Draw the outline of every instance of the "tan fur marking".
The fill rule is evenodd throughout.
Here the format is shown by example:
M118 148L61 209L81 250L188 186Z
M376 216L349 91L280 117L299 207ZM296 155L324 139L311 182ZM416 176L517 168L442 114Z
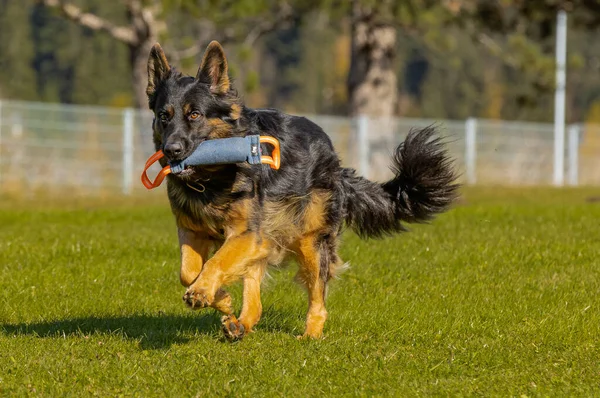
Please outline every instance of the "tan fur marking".
M325 219L326 203L331 199L331 194L327 192L315 192L311 194L311 202L305 211L304 218L304 233L310 233L323 228L325 223Z
M240 118L242 109L238 104L233 104L231 107L230 117L235 120L237 120Z
M239 201L233 204L230 209L227 215L228 224L227 229L227 236L232 236L239 235L243 233L248 230L249 224L249 218L251 214L252 206L252 199L247 199L245 200Z
M183 114L187 116L188 114L191 110L191 105L189 104L185 104L183 107Z
M311 196L310 202L302 213L298 209L301 201L306 199L303 197L293 197L288 199L284 202L266 202L263 209L264 216L261 225L264 234L281 242L281 243L294 241L304 235L326 228L325 223L325 212L327 203L330 198L330 194L326 192L313 192Z
M195 232L181 228L179 228L178 233L181 251L181 259L180 280L182 284L187 287L191 285L197 278L201 272L204 263L207 259L210 251L214 245L214 241L203 239L200 233ZM220 289L216 292L214 300L211 304L212 307L225 314L230 314L233 312L232 301L229 293L222 289Z
M207 261L201 273L194 283L189 287L188 292L204 295L211 304L214 300L216 291L221 286L233 282L237 280L246 273L248 265L262 259L266 258L269 253L269 243L266 239L259 243L260 239L254 232L246 232L244 234L228 238L212 258Z
M228 127L228 124L221 119L219 118L208 118L207 121L209 125L210 126L214 128L223 128Z
M228 66L224 51L220 44L213 40L208 46L203 57L200 67L197 74L197 78L205 75L211 79L211 85L210 89L214 93L226 94L230 87L230 81L228 75Z
M177 225L182 228L197 232L203 232L207 230L207 226L202 227L200 226L188 216L182 213L176 213L175 216ZM206 232L216 232L209 229L210 230Z
M207 258L210 250L212 248L213 242L201 238L200 234L184 228L178 228L178 233L181 256L180 280L182 284L187 287L193 283L200 273L204 262Z
M252 200L248 199L236 202L230 207L227 213L227 219L223 226L226 228L226 239L221 247L205 265L200 275L187 291L203 294L211 303L216 291L221 285L231 283L246 274L248 266L267 257L270 251L270 242L253 231L248 231L248 221L252 208Z
M244 277L243 288L243 305L239 320L244 326L247 333L251 332L253 328L260 319L262 312L262 305L260 297L260 288L267 266L267 262L263 260L249 266Z
M286 236L293 239L300 235L300 230L301 214L298 214L297 210L299 203L303 198L301 197L292 197L283 202L266 202L263 209L264 216L261 225L264 232L269 236Z
M228 76L226 73L222 75L218 81L213 81L213 85L211 86L211 90L214 92L221 93L225 93L229 90L230 86L230 81ZM215 74L219 72L216 72L220 69L218 66L213 66L212 68ZM224 61L226 66L227 65L226 61Z
M212 139L219 138L227 138L231 136L232 130L232 126L226 122L219 118L211 118L207 119L207 123L212 129L208 136Z
M211 306L217 310L227 315L232 314L233 312L232 299L228 292L220 288L215 295L215 298Z
M322 337L323 328L327 317L327 313L324 300L325 286L323 280L319 277L320 267L320 256L316 244L316 233L302 237L298 243L298 255L300 266L297 277L300 282L304 284L307 289L309 298L309 306L306 319L306 326L304 336L314 338L318 338Z

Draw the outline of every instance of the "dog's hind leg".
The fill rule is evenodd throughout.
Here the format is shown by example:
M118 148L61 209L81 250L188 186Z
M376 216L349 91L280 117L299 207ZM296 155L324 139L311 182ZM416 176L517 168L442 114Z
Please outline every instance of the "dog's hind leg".
M180 280L183 286L188 287L197 279L210 252L214 245L214 241L204 238L200 233L179 227L178 232L181 256ZM215 300L210 304L214 308L225 314L231 314L232 310L231 297L225 290L219 289L215 295Z
M232 315L224 316L222 319L223 331L227 339L232 340L237 340L243 338L243 336L251 332L253 328L260 319L262 312L262 305L260 295L260 286L266 270L267 264L266 260L261 260L250 266L249 266L246 274L243 280L243 303L241 313L239 319Z
M324 243L324 239L322 235L318 234L311 234L303 237L299 240L297 250L300 267L296 279L305 286L308 292L309 305L307 314L305 331L303 337L318 338L322 338L324 324L327 318L327 311L325 307L325 299L326 287L329 277L328 249Z

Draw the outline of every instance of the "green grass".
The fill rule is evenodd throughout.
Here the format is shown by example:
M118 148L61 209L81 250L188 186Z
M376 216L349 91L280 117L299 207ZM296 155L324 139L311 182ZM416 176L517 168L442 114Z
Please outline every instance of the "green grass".
M87 396L312 396L327 395L400 396L462 395L541 396L591 396L600 394L600 204L585 201L599 192L591 190L517 189L467 190L459 206L430 225L413 226L411 233L379 241L361 241L351 233L346 234L340 255L352 264L350 270L332 284L328 298L329 318L322 341L299 341L294 337L302 332L306 302L305 293L291 281L296 266L273 271L263 290L264 314L256 332L237 344L226 343L221 337L218 316L211 311L189 312L180 300L184 290L178 283L178 251L174 224L165 201L72 205L2 202L0 210L0 395ZM241 295L239 285L231 288L238 308Z

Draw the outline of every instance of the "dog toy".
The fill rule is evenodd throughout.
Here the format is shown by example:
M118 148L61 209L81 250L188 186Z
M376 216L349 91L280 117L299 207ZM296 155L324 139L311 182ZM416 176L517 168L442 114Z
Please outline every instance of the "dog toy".
M250 164L267 164L273 169L277 170L280 166L280 151L279 142L276 138L268 136L251 135L244 137L236 137L208 140L202 142L194 151L191 155L181 161L171 162L160 171L153 182L149 178L147 174L148 168L160 159L164 157L162 150L158 151L149 158L146 163L141 178L143 184L148 190L158 187L168 174L180 174L186 167L193 166L227 164L247 162ZM260 143L271 144L274 148L271 156L262 155Z

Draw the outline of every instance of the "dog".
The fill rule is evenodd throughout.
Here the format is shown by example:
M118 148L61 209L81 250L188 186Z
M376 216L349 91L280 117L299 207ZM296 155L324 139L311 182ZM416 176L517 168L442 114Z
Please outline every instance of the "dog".
M207 47L196 76L186 76L170 66L160 45L155 43L149 54L147 92L150 109L154 112L153 139L157 151L162 150L165 156L160 164L186 159L204 140L257 134L273 136L280 141L281 165L279 170L272 170L268 165L232 164L188 168L179 175L167 175L167 193L177 226L181 257L180 281L187 289L183 297L185 304L194 309L212 307L222 313L222 329L227 340L238 340L250 333L261 317L260 286L268 266L278 264L288 257L295 257L300 266L296 278L307 290L309 304L303 337L321 339L327 315L325 300L328 282L344 264L336 252L345 224L363 238L374 238L405 231L404 223L424 222L447 210L457 195L456 175L443 143L432 127L410 132L406 139L395 151L393 158L394 178L382 184L370 181L356 174L355 170L342 167L329 138L319 126L305 118L288 115L273 109L252 109L245 106L230 82L226 56L220 44L214 40ZM231 297L222 287L243 279L243 306L238 318L233 313Z

